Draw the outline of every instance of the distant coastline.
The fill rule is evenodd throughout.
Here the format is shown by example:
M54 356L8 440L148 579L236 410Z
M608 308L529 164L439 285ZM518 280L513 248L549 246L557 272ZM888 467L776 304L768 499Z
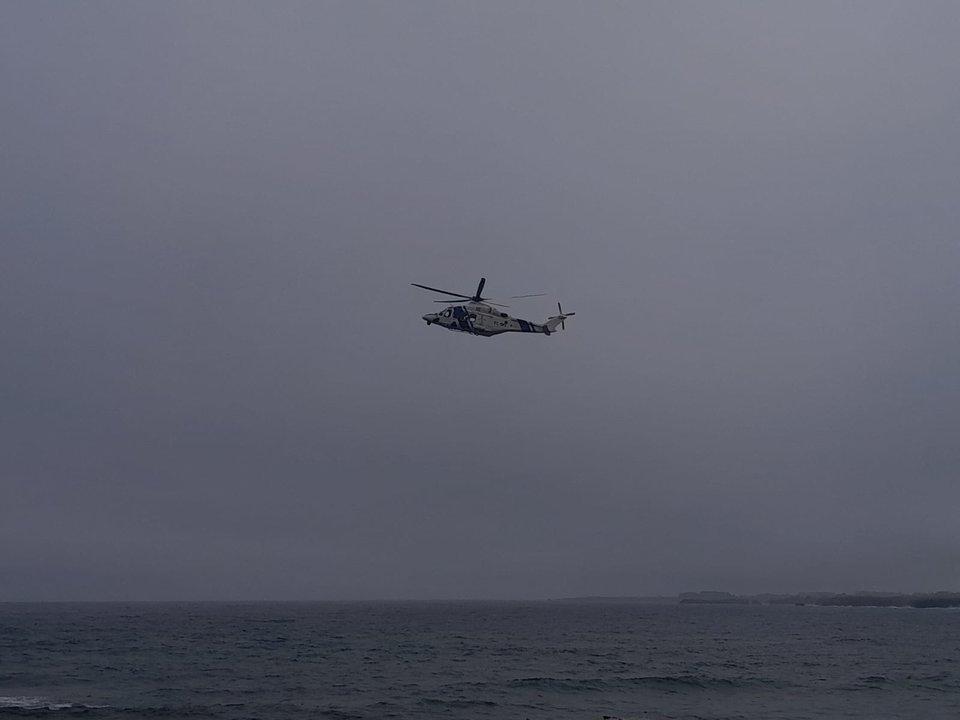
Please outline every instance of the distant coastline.
M854 593L811 592L788 594L767 593L748 595L741 595L720 591L683 592L675 596L588 596L560 598L556 602L580 602L640 604L733 605L798 605L860 607L888 607L943 608L960 607L960 592L940 591L929 593L899 593L862 591Z

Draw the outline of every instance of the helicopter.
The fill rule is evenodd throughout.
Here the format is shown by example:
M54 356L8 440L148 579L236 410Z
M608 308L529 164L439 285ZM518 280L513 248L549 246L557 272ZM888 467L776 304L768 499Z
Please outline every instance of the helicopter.
M549 336L558 327L565 329L565 319L576 313L572 312L564 313L558 301L558 315L549 317L544 323L536 323L513 317L494 308L507 307L481 296L486 281L485 277L481 278L476 291L472 296L439 289L415 283L410 284L426 290L456 297L454 300L434 300L434 302L450 305L439 313L427 313L421 317L429 325L436 324L447 329L487 337L510 332L539 333ZM514 298L538 297L543 293L530 295L510 296Z

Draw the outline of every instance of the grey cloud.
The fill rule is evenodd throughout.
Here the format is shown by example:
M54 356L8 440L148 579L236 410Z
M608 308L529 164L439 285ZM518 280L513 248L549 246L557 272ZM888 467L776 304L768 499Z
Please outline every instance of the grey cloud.
M924 590L958 586L960 367L957 266L959 11L953 3L504 4L364 3L63 5L7 4L0 12L3 143L0 149L0 330L0 480L0 599L511 597L674 592L710 586L735 591L866 588ZM493 296L548 292L512 306L516 314L542 319L559 299L578 315L554 338L472 338L425 327L419 319L434 299L410 281L469 291L483 274Z

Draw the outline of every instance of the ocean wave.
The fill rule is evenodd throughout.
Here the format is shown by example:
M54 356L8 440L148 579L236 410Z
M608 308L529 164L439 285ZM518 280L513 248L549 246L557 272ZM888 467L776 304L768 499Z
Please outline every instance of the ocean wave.
M96 705L68 702L59 702L48 698L37 696L0 696L0 715L32 716L59 713L79 714L109 707L105 705Z
M450 708L460 708L483 707L491 708L499 706L497 702L487 699L454 698L450 699L429 696L419 699L420 705L434 706L438 706Z
M67 702L57 702L44 697L28 696L0 696L0 716L25 717L41 718L54 716L59 717L81 715L92 717L102 716L104 710L110 718L129 716L135 718L170 718L201 717L214 718L235 715L236 709L245 707L244 703L227 703L207 705L199 704L176 706L169 705L128 707Z
M351 711L334 708L328 708L318 711L319 715L326 718L334 718L334 720L362 720L364 715Z
M733 679L699 675L668 675L664 676L642 676L602 678L566 678L540 677L520 678L509 682L509 687L531 689L556 692L601 692L626 689L647 688L676 692L690 690L754 688L765 686L773 687L777 684L772 680L761 678L747 678Z
M903 689L916 690L921 689L936 692L955 692L960 685L955 676L949 673L940 673L927 675L914 675L910 674L900 677L891 677L880 675L872 675L861 677L855 683L845 686L845 689L856 691L860 690Z
M0 710L25 710L29 711L38 710L65 710L73 708L85 708L104 707L102 706L90 706L77 703L70 703L56 702L47 698L32 696L0 696Z

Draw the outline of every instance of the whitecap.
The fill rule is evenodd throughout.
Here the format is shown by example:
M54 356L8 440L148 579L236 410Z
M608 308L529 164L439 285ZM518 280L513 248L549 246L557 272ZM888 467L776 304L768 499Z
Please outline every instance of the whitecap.
M47 698L36 696L0 696L0 709L43 710L63 710L77 707L81 708L104 707L106 706L95 706L70 703L55 702Z
M70 704L56 704L42 697L26 696L0 696L0 708L11 708L32 710L33 709L62 709L70 706Z

